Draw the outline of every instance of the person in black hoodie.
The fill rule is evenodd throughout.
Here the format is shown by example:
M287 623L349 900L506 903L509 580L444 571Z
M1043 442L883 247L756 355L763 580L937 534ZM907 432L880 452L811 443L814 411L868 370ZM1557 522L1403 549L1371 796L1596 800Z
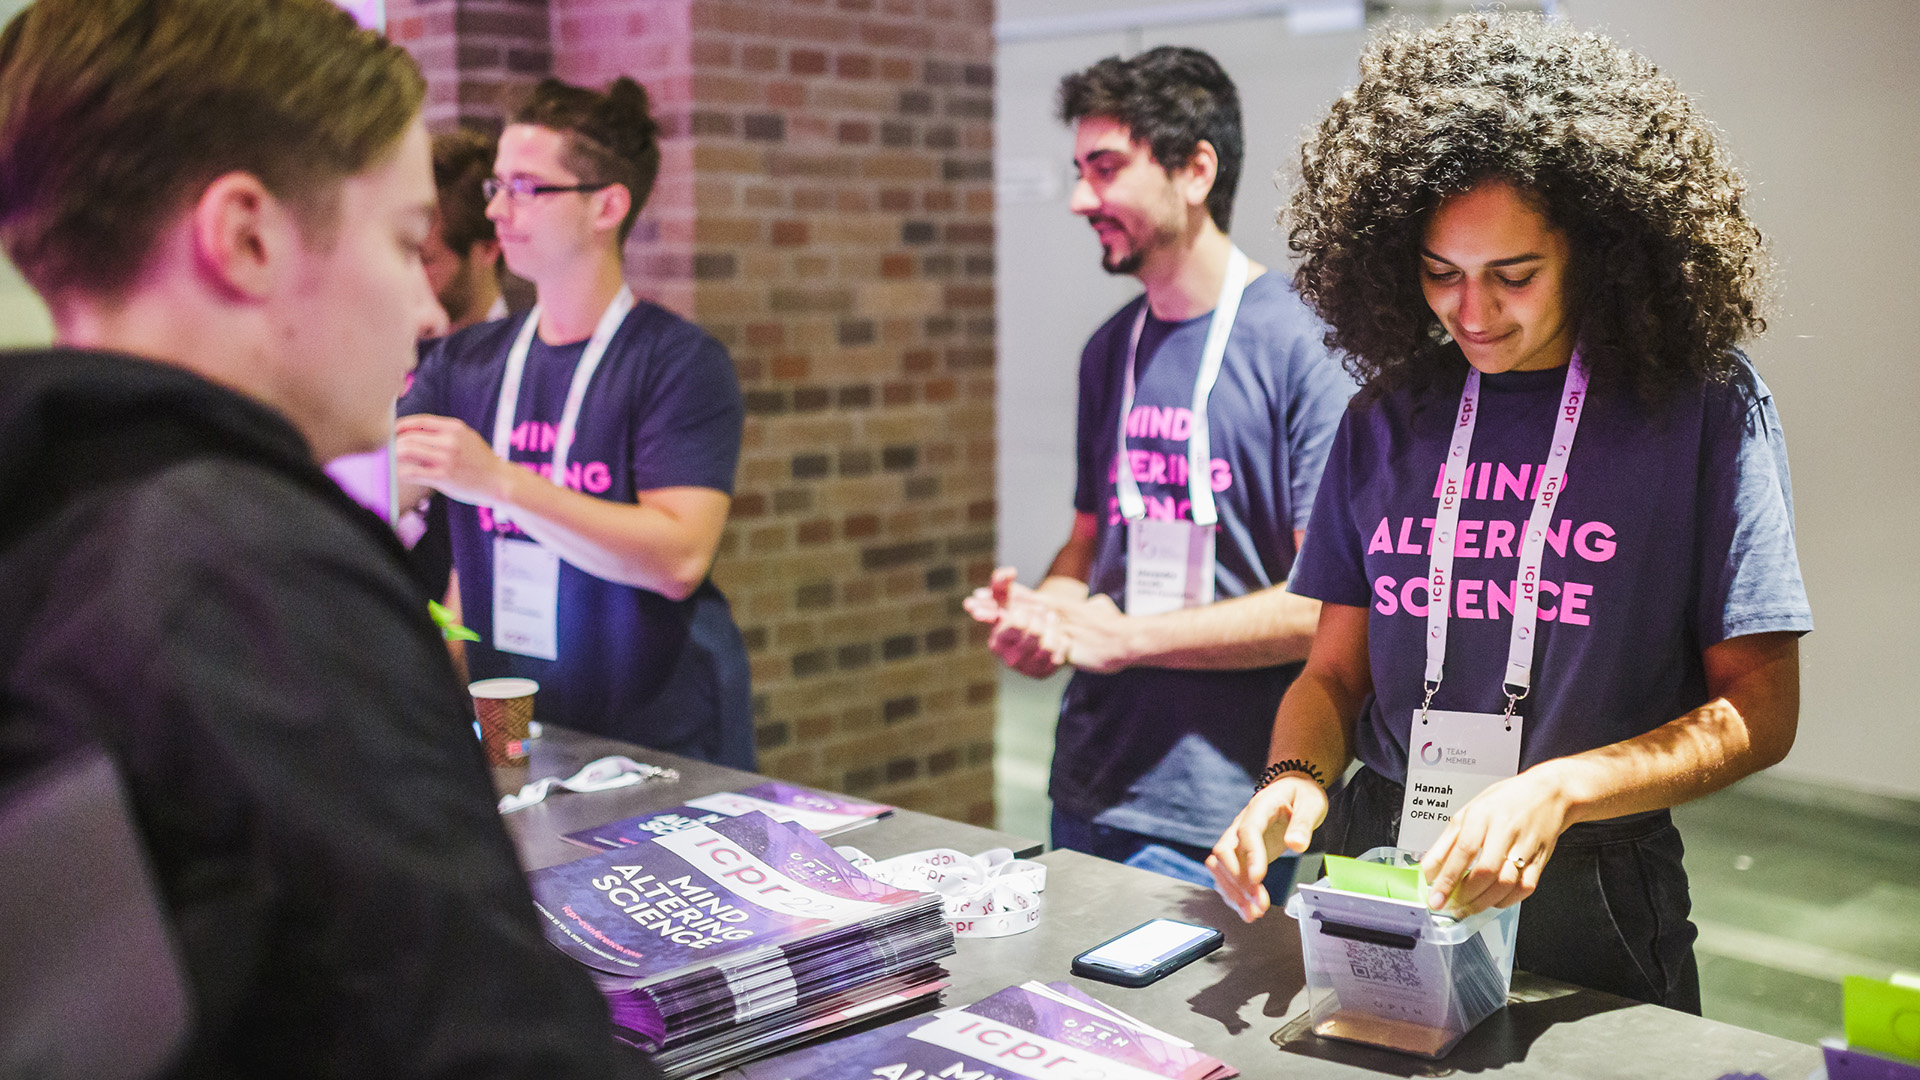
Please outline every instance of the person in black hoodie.
M602 1077L655 1074L615 1045L603 1002L582 970L546 944L503 828L463 695L393 534L334 487L316 463L383 445L419 327L434 304L419 258L435 205L419 72L405 53L320 0L36 0L0 33L0 241L52 312L58 346L0 357L0 579L9 595L0 625L0 787L81 747L103 748L120 770L179 953L194 1019L173 1076ZM0 890L30 892L36 883L10 866Z

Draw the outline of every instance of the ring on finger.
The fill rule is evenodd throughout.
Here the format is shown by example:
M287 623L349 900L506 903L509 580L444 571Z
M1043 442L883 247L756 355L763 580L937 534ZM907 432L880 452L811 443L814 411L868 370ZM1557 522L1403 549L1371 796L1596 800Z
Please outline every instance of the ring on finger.
M1509 862L1516 871L1523 871L1529 861L1528 857L1519 855L1510 857Z

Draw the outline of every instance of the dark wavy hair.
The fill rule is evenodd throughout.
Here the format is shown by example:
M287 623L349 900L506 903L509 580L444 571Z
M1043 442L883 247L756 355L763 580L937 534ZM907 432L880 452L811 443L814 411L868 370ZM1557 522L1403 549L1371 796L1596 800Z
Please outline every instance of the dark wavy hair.
M432 148L432 161L443 243L464 260L475 243L494 240L496 236L494 224L487 216L482 184L492 173L497 150L497 138L467 128L462 128L434 136Z
M612 82L604 93L551 78L543 79L511 119L511 123L539 125L568 135L563 162L584 183L620 183L628 189L632 202L617 235L623 245L651 191L660 167L659 126L651 116L647 91L631 78L623 75Z
M1292 249L1303 256L1295 274L1298 291L1331 327L1328 338L1373 398L1404 385L1420 391L1465 363L1422 296L1417 260L1428 217L1441 201L1491 179L1510 181L1528 194L1570 241L1569 301L1582 355L1597 385L1627 386L1651 402L1688 383L1729 378L1738 369L1734 345L1762 331L1771 264L1760 233L1742 208L1746 187L1710 125L1654 64L1598 35L1530 15L1474 12L1426 29L1399 27L1375 35L1362 54L1360 83L1341 97L1302 148L1299 183L1281 216Z
M1202 139L1211 144L1218 160L1216 177L1207 199L1208 214L1223 233L1228 230L1244 156L1241 110L1235 85L1215 59L1203 51L1188 47L1160 46L1128 59L1109 56L1083 71L1064 76L1059 87L1059 117L1069 125L1088 117L1104 117L1125 125L1134 140L1146 142L1156 163L1167 171L1188 165Z

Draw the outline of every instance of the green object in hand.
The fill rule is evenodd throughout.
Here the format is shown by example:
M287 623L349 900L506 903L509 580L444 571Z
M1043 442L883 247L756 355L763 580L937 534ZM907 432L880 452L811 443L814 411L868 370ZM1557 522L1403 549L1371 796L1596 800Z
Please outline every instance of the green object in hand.
M1920 1059L1920 990L1864 976L1846 976L1843 981L1844 1030L1849 1049L1914 1061Z
M436 601L430 600L428 606L430 616L439 628L445 640L480 641L479 635L458 622L447 608Z
M1422 900L1423 883L1419 866L1399 867L1329 854L1323 858L1326 878L1333 887L1345 891L1405 901L1418 902Z

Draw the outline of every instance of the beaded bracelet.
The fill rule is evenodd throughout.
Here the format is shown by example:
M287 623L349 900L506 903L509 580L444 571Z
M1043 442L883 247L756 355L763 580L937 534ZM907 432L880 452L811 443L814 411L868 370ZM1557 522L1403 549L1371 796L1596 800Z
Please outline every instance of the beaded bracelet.
M1295 772L1304 773L1315 782L1324 788L1327 782L1320 770L1307 761L1295 758L1268 764L1255 788L1256 793L1266 787L1285 774Z

